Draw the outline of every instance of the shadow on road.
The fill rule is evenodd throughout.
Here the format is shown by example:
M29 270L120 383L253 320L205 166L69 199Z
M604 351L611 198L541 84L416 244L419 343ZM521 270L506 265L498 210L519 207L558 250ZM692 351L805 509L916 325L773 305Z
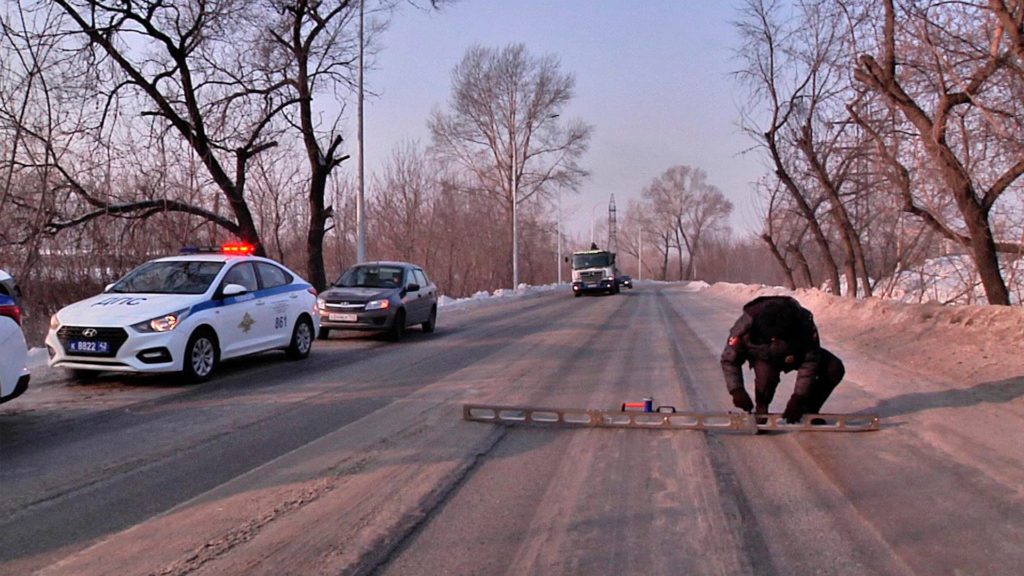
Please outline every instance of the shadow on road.
M987 403L1006 403L1024 396L1024 376L1014 378L981 383L969 388L938 390L926 392L915 392L904 394L880 401L875 409L869 410L885 417L906 415L936 408L961 408L975 406Z

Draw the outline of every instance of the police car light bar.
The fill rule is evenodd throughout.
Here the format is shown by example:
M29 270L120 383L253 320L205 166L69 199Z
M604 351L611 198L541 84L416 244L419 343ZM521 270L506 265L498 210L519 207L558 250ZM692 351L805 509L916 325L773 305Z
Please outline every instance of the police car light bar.
M255 247L251 244L239 242L227 243L220 246L192 246L182 247L179 251L180 254L217 253L228 255L251 255L255 253Z
M244 255L254 254L255 248L253 245L246 243L229 243L222 245L221 252L225 254Z

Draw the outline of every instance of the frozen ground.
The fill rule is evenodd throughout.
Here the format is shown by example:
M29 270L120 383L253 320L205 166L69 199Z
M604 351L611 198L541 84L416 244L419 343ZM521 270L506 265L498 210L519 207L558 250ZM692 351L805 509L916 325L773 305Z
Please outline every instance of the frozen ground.
M220 448L213 441L249 440L254 430L274 430L273 414L289 415L280 438L292 435L296 425L354 410L356 421L326 425L324 435L135 526L102 534L102 540L50 566L53 574L166 573L213 574L312 573L370 564L404 533L423 544L390 565L392 573L497 573L486 566L523 566L523 573L581 573L594 570L557 568L574 561L616 572L761 574L764 567L790 574L1001 574L1021 561L1024 409L1024 363L1017 352L1024 321L1020 307L948 306L839 298L813 290L695 282L640 285L623 296L575 300L564 286L531 288L444 302L446 335L407 346L388 346L368 337L327 343L298 371L269 355L265 363L193 389L103 381L88 387L40 386L32 400L8 411L27 460L17 480L33 491L55 456L74 453L76 465L100 474L123 468L106 494L119 503L150 466L118 468L128 458L163 465L157 479L193 465L196 477L211 470L199 457L225 462L254 448ZM547 430L508 431L460 421L461 402L597 407L651 394L662 403L714 411L730 408L716 357L743 303L762 294L791 294L814 313L825 344L846 362L847 374L825 411L879 414L884 426L878 433L851 436L811 434L746 435L574 433ZM111 417L86 421L99 429L80 439L71 409L84 403ZM435 516L442 536L457 527L451 546L439 546L436 532L407 531L424 516ZM387 403L364 414L359 402L378 388ZM75 438L29 438L42 422ZM434 554L461 562L452 570L425 570ZM786 402L794 376L784 377L775 408ZM91 436L93 449L113 458L79 457ZM63 471L46 482L84 483ZM723 539L741 518L738 540ZM47 495L59 520L65 505ZM457 520L436 506L440 494ZM46 557L32 556L25 562L49 563ZM609 317L617 330L599 329ZM54 546L53 559L70 553ZM411 391L395 399L399 386Z
M1019 348L1024 336L1024 309L1018 306L1006 307L979 305L944 305L939 302L951 300L958 290L959 278L949 274L943 282L933 278L927 294L911 294L906 289L898 293L901 299L914 301L925 299L922 304L894 300L841 298L818 290L788 290L784 288L737 284L693 282L686 284L686 291L708 291L716 297L732 297L738 305L763 294L785 294L793 296L814 313L817 322L823 326L823 340L849 348L856 348L877 359L893 365L960 378L964 381L989 380L1024 374L1024 357ZM521 285L519 291L499 290L493 293L481 292L469 298L457 299L442 297L441 304L449 312L513 298L522 298L553 290L569 290L567 285L530 286Z

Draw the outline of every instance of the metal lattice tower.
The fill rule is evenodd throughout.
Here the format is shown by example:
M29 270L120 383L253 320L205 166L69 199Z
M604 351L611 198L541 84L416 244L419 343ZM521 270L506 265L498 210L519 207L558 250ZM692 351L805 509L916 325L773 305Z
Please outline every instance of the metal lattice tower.
M617 221L616 208L614 198L614 193L610 197L608 212L608 250L612 252L617 252Z

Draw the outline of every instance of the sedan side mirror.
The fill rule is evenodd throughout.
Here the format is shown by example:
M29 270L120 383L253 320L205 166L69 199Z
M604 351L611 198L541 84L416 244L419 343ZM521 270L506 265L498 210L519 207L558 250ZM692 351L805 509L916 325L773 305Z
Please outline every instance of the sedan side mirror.
M115 284L116 283L108 283L104 288L103 292L105 293L110 291L111 289Z
M406 290L408 292L415 292L420 290L421 286L417 283L414 282L407 285Z
M231 297L245 294L249 291L244 286L237 284L227 284L222 291L222 295L225 297Z

